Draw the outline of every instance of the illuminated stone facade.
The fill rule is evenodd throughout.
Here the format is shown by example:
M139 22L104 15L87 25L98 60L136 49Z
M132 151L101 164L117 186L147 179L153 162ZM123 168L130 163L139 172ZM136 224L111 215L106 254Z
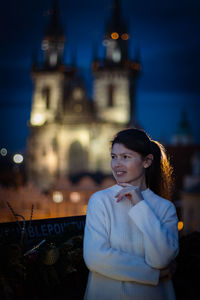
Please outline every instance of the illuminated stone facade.
M14 188L0 187L0 222L15 222L16 218L8 207L8 202L14 213L20 215L18 220L22 220L21 215L27 220L30 220L31 215L33 219L41 219L65 217L84 215L86 214L88 201L91 195L98 190L108 188L114 184L114 178L110 177L106 177L101 183L97 184L91 177L85 176L74 185L69 179L65 178L59 179L55 182L54 187L48 194L43 194L39 188L30 183L19 188L15 189ZM31 208L33 204L33 212L31 213Z
M27 166L28 178L42 189L49 189L57 179L84 172L101 172L105 174L110 173L110 142L116 132L134 123L134 107L135 81L139 73L139 62L128 60L128 42L129 36L125 27L121 22L119 16L119 2L115 1L112 20L109 24L105 36L106 57L102 60L95 58L92 65L92 69L94 77L94 92L93 101L89 99L83 83L78 74L78 70L73 66L66 66L63 62L63 56L65 37L59 21L58 10L54 6L54 11L42 43L42 49L44 53L44 61L41 67L34 63L32 73L34 88L30 124L30 134L27 147Z

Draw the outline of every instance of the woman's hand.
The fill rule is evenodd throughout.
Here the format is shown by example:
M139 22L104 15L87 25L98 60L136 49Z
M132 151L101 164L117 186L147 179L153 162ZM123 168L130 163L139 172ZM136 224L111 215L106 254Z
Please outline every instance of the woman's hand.
M168 279L166 278L171 278L171 273L169 268L167 267L168 268L162 269L160 271L160 278L164 279L164 278Z
M140 188L136 186L130 185L132 184L122 183L124 184L119 184L123 187L124 187L121 191L116 194L115 197L117 198L117 202L119 202L125 198L128 198L132 204L133 206L142 200L143 200L143 197Z
M169 263L168 267L165 268L160 270L160 278L170 278L175 274L176 268L176 261L174 260L172 260L170 264Z

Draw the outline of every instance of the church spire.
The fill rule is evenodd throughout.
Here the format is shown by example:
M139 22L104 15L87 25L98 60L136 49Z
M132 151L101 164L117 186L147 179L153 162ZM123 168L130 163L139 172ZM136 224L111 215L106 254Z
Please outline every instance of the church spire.
M190 124L187 118L187 114L185 110L183 110L181 115L181 119L179 123L175 133L172 137L172 144L177 145L188 145L193 143L193 135L191 129Z
M117 64L121 64L122 63L128 59L128 43L129 35L127 31L127 27L125 23L123 23L121 16L120 1L118 0L114 0L113 7L112 15L108 23L107 23L105 36L104 43L105 47L106 45L106 60L111 63Z
M63 38L64 36L64 31L60 22L59 17L59 13L58 2L59 1L55 0L53 2L51 13L51 16L50 21L46 29L45 33L45 37L48 38L57 38L55 39Z
M52 7L50 20L45 32L45 36L42 42L42 49L44 52L44 67L47 68L56 68L61 65L62 66L64 49L65 37L63 28L60 22L58 5L58 1L54 0L53 3L53 7Z
M113 6L113 14L112 19L113 17L113 24L116 28L117 27L119 26L120 28L120 7L119 0L115 0Z

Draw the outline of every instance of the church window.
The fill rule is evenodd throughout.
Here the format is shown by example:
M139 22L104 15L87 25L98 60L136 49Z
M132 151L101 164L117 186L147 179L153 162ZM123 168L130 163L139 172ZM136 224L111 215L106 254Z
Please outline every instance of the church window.
M112 107L114 103L113 99L114 93L114 85L110 84L108 86L108 107Z
M69 168L69 173L70 175L77 174L83 172L87 169L88 165L88 154L87 150L83 148L83 147L79 141L74 141L70 146L68 154Z
M112 58L114 62L119 63L121 59L121 53L119 49L117 48L115 49L114 49L112 54Z
M84 91L80 88L75 88L73 92L73 96L75 100L81 100L82 99L84 95Z
M58 59L57 54L58 53L54 52L52 53L51 53L49 58L50 60L50 64L52 67L56 66L57 62Z
M52 141L52 147L54 152L56 152L58 148L57 140L55 136Z
M42 156L46 156L47 153L45 148L43 148L42 151Z
M48 87L44 87L46 88L43 88L42 94L43 98L46 103L46 109L49 109L50 107L50 88Z
M46 40L45 39L42 43L42 50L44 51L48 50L49 46L49 42Z
M77 104L74 106L74 110L76 113L80 113L82 110L82 105L81 104Z

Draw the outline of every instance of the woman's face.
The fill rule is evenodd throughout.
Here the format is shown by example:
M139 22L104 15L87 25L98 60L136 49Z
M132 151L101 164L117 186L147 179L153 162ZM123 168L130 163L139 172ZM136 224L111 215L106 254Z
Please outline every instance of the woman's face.
M124 183L128 183L141 188L144 189L146 188L145 177L145 168L146 160L142 158L142 156L138 153L125 147L123 144L115 143L113 146L111 153L111 166L114 178L115 178L118 184Z

